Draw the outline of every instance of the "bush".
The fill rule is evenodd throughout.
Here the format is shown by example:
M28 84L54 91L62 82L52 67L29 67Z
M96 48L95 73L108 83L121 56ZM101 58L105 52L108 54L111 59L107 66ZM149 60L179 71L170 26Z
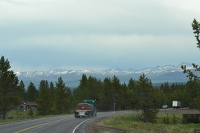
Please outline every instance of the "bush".
M18 110L15 111L17 112L15 112L17 117L22 117L23 116L23 112L22 112Z
M163 124L169 124L170 122L169 123L169 118L168 113L166 117L163 117Z
M166 117L163 117L163 124L169 124L170 122L169 123L169 118L168 113Z
M183 123L194 123L195 124L200 123L200 114L184 114L182 115L183 121Z
M173 114L172 122L173 124L177 124L177 120L175 116L175 114Z
M140 119L144 122L146 122L155 123L157 118L157 113L160 111L155 109L153 110L149 110L145 111L141 114Z
M28 116L33 117L33 109L31 107L28 112Z

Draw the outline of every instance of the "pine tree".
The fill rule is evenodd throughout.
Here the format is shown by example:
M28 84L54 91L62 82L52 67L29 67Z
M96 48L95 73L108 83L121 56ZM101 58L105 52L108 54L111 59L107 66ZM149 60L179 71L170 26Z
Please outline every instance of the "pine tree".
M87 88L86 86L88 95L87 99L95 100L95 98L98 102L98 97L101 87L102 89L102 85L101 81L94 77L90 76L89 77L87 81Z
M187 100L183 103L185 103L185 105L189 106L191 108L195 108L195 105L194 98L198 98L196 97L200 96L200 84L196 81L188 81L185 87L184 96L184 100Z
M133 89L129 89L129 87L126 92L126 98L125 96L126 100L126 105L128 109L133 109L134 110L135 109L135 105L137 104L135 99L136 97Z
M136 95L135 91L137 90L136 87L137 81L132 79L133 78L131 78L128 83L128 88L126 94L127 92L126 96L127 100L127 103L126 103L129 109L135 109L136 103L136 98L135 100L136 96L134 95Z
M52 113L52 109L53 103L52 98L50 93L48 81L42 80L40 83L39 92L37 101L38 107L37 105L37 110L39 115L47 115Z
M136 81L131 78L128 83L128 87L129 89L133 89L134 90L135 89Z
M120 89L122 88L120 82L119 78L115 76L112 78L113 92L113 99L116 109L119 109L121 105L120 104L120 99L121 101L120 96Z
M37 91L35 86L31 81L30 83L27 90L26 94L27 100L26 98L27 102L35 102L38 96L38 91Z
M26 98L26 93L24 92L26 92L24 83L21 79L19 86L22 90L22 93L21 97L24 102Z
M99 96L99 100L98 102L102 109L102 110L106 111L110 110L114 110L114 104L116 104L115 101L116 103L115 98L115 90L113 85L112 80L111 78L106 77L103 82L102 84L102 88L100 90Z
M75 95L74 99L76 102L77 103L78 103L87 98L88 96L88 94L84 92L88 91L87 90L87 76L84 74L83 74L78 87L74 90L74 95Z
M170 86L168 82L166 82L160 85L160 90L159 95L160 93L159 97L160 101L160 107L163 105L170 105L172 100L170 99L171 97L171 93Z
M13 71L9 70L11 67L7 58L5 61L4 56L2 56L0 60L0 114L3 115L3 119L5 119L6 115L6 113L10 110L15 108L20 105L21 101L21 98L22 90L18 85L18 78L14 73Z
M49 90L50 88L50 92L53 102L55 99L55 88L53 82L50 82L50 86Z
M155 96L154 89L153 87L150 79L146 78L146 75L144 74L142 75L141 75L138 81L137 86L136 97L137 95L137 108L142 110L142 118L144 122L154 122L157 112L157 110L152 110L156 108L157 108L157 103L158 105L157 101L158 102L156 97Z
M87 76L84 74L83 73L81 80L80 79L80 83L79 87L86 87L87 85Z
M70 109L74 109L75 105L74 104L72 93L70 88L68 87L66 87L66 91L67 103L67 108L68 112Z
M125 83L123 84L122 84L120 89L118 93L119 101L120 107L121 105L121 110L125 110L128 106L129 105L127 101L127 94L128 88Z
M55 95L54 111L55 112L53 113L60 114L66 113L66 112L68 108L68 103L66 91L67 91L66 87L62 79L62 77L59 77L58 80L58 82L56 82Z

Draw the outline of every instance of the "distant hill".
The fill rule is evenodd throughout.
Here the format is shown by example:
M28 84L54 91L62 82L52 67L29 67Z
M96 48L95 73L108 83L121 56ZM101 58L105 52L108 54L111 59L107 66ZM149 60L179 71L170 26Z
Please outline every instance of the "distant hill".
M184 75L183 72L181 68L182 65L187 65L187 69L188 68L192 69L192 64L188 63L181 63L181 64L177 66L169 65L162 66L158 66L154 68L147 68L139 70L132 69L132 68L125 70L118 68L112 68L105 70L92 70L88 69L80 70L72 70L58 69L46 71L19 71L15 72L20 80L23 80L27 88L30 82L33 82L37 88L39 85L41 80L46 80L55 84L60 76L61 76L67 87L76 88L79 84L79 82L83 74L85 74L88 76L92 76L97 78L103 81L105 77L110 77L111 79L114 75L118 77L122 83L126 82L127 84L130 79L131 78L137 80L139 79L140 75L144 74L151 80L153 84L158 84L166 82L174 82L172 83L179 82L187 82L188 80L185 73Z

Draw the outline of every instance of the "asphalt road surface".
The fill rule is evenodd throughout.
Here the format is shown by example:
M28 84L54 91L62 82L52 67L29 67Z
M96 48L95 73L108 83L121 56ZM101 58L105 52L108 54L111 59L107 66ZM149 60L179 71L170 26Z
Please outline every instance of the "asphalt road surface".
M88 133L88 129L87 128L88 124L99 118L112 115L126 113L130 113L130 111L118 111L116 112L99 112L97 113L97 117L85 118L74 118L74 115L68 115L53 117L46 118L42 118L30 120L23 121L10 123L1 123L0 126L0 133L51 133Z

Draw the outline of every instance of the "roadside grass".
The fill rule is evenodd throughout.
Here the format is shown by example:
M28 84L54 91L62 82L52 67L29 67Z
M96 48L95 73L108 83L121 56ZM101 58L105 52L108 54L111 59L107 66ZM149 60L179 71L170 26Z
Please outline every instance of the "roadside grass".
M200 124L182 124L182 114L158 114L157 122L155 123L145 123L141 121L140 121L138 117L139 113L135 114L126 114L114 116L110 119L104 121L104 124L108 126L112 126L118 128L124 129L129 133L193 133L195 128L200 129Z
M5 120L1 119L0 118L0 123L7 122L15 121L28 119L33 118L39 117L37 115L36 117L36 112L33 112L33 115L31 116L28 115L28 111L23 111L11 110L13 111L9 111L6 115L6 119Z
M35 112L34 110L32 115L28 114L31 112L27 111L23 111L11 110L13 111L9 111L6 116L6 119L4 120L0 118L0 123L9 122L19 121L23 120L34 119L45 117L53 117L57 116L68 115L68 114L52 115L38 116L36 110Z

